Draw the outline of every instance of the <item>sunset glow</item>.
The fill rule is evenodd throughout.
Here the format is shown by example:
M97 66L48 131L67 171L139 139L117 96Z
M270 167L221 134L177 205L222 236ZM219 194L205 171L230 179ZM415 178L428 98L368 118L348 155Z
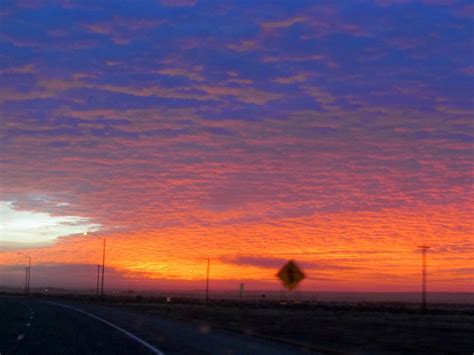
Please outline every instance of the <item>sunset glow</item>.
M0 194L1 205L0 242L0 286L22 286L25 261L18 251L33 257L32 286L94 287L96 265L101 262L102 238L107 238L107 288L202 289L209 257L213 288L237 290L241 281L250 289L280 289L275 274L288 259L298 260L308 278L301 283L301 290L330 291L418 291L420 287L421 255L418 246L429 245L429 290L458 292L473 291L474 260L473 125L472 5L466 1L363 1L357 5L350 2L302 1L253 2L163 1L102 5L62 0L53 5L30 0L6 3L0 10L2 54L0 58L1 97Z

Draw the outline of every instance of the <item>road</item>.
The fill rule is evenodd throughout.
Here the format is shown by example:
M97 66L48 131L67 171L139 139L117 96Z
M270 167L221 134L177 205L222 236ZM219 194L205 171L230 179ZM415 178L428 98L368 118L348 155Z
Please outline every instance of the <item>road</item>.
M217 329L144 315L130 311L92 304L79 304L55 300L45 301L20 297L0 297L0 355L21 354L188 354L269 354L274 355L293 354L297 355L310 353L285 344L278 343Z

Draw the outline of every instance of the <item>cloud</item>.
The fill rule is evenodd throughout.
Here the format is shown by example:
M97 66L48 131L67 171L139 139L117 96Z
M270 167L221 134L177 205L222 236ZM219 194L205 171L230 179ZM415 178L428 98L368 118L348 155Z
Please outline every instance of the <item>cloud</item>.
M122 17L115 17L112 21L106 22L85 23L81 25L86 30L95 34L104 35L110 37L115 44L122 45L127 45L134 39L144 35L144 32L155 29L166 22L162 20L136 19L129 19Z
M160 0L161 4L165 5L163 6L180 7L191 7L196 5L198 1L196 0Z
M471 76L474 75L474 66L467 66L469 67L462 68L461 71L466 74Z
M281 258L262 257L256 256L238 256L234 257L224 257L220 259L225 262L238 265L251 266L255 266L261 268L268 268L278 270L282 268L288 261L288 260ZM305 261L300 263L303 270L343 270L354 269L357 267L350 266L346 266L334 264L326 263L328 264Z
M202 71L202 67L197 67L190 69L186 69L177 67L173 68L167 67L168 68L161 69L156 71L157 73L170 76L182 76L194 81L203 81L205 80L200 73Z
M357 281L357 290L377 288L401 290L418 286L419 256L413 249L422 242L432 245L432 262L441 269L459 269L456 275L441 274L432 281L435 289L463 290L473 246L468 242L472 234L472 107L469 52L468 19L458 15L462 4L400 4L391 6L317 3L272 4L271 17L265 4L221 4L173 2L165 4L153 2L146 9L96 4L93 11L73 3L38 8L34 11L8 3L2 13L4 51L0 60L1 89L0 166L0 201L14 201L14 213L45 214L53 218L72 216L100 228L99 235L107 238L109 265L126 280L162 280L196 286L204 278L206 258L211 257L213 278L229 286L241 278L278 288L273 269L293 257L308 271L307 289L340 289ZM39 265L64 264L94 265L100 252L100 237L87 239L72 232L51 232L53 244L20 244L19 238L6 235L0 257L1 265L20 265L15 247L31 254Z
M295 24L304 22L308 19L303 16L295 16L297 17L288 18L281 20L273 21L269 21L261 23L261 25L264 31L269 31L276 30L293 26Z
M286 77L279 77L272 80L280 84L291 84L296 83L303 82L307 80L307 76L303 73L299 73L297 74L292 76Z
M241 40L237 43L232 43L228 45L228 48L235 51L240 52L241 52L260 49L260 47L257 41L251 40Z
M27 65L11 67L0 70L0 74L30 74L35 72L35 68L33 64L27 64Z

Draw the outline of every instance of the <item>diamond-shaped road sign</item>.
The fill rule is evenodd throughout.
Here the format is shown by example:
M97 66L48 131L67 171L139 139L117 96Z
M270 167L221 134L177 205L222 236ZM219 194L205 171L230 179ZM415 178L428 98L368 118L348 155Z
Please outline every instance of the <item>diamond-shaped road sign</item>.
M303 273L293 260L289 260L278 273L277 275L283 283L286 288L290 290L296 288L300 281L302 281L305 277L304 273Z

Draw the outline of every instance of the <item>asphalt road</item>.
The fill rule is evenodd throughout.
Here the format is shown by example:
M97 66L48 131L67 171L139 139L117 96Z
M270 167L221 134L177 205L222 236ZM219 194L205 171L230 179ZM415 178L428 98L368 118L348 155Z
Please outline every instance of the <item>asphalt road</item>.
M19 297L0 297L0 355L21 354L180 354L269 354L273 355L288 354L309 354L304 351L288 345L198 325L166 320L129 311L91 304L78 304L53 300L49 302Z

